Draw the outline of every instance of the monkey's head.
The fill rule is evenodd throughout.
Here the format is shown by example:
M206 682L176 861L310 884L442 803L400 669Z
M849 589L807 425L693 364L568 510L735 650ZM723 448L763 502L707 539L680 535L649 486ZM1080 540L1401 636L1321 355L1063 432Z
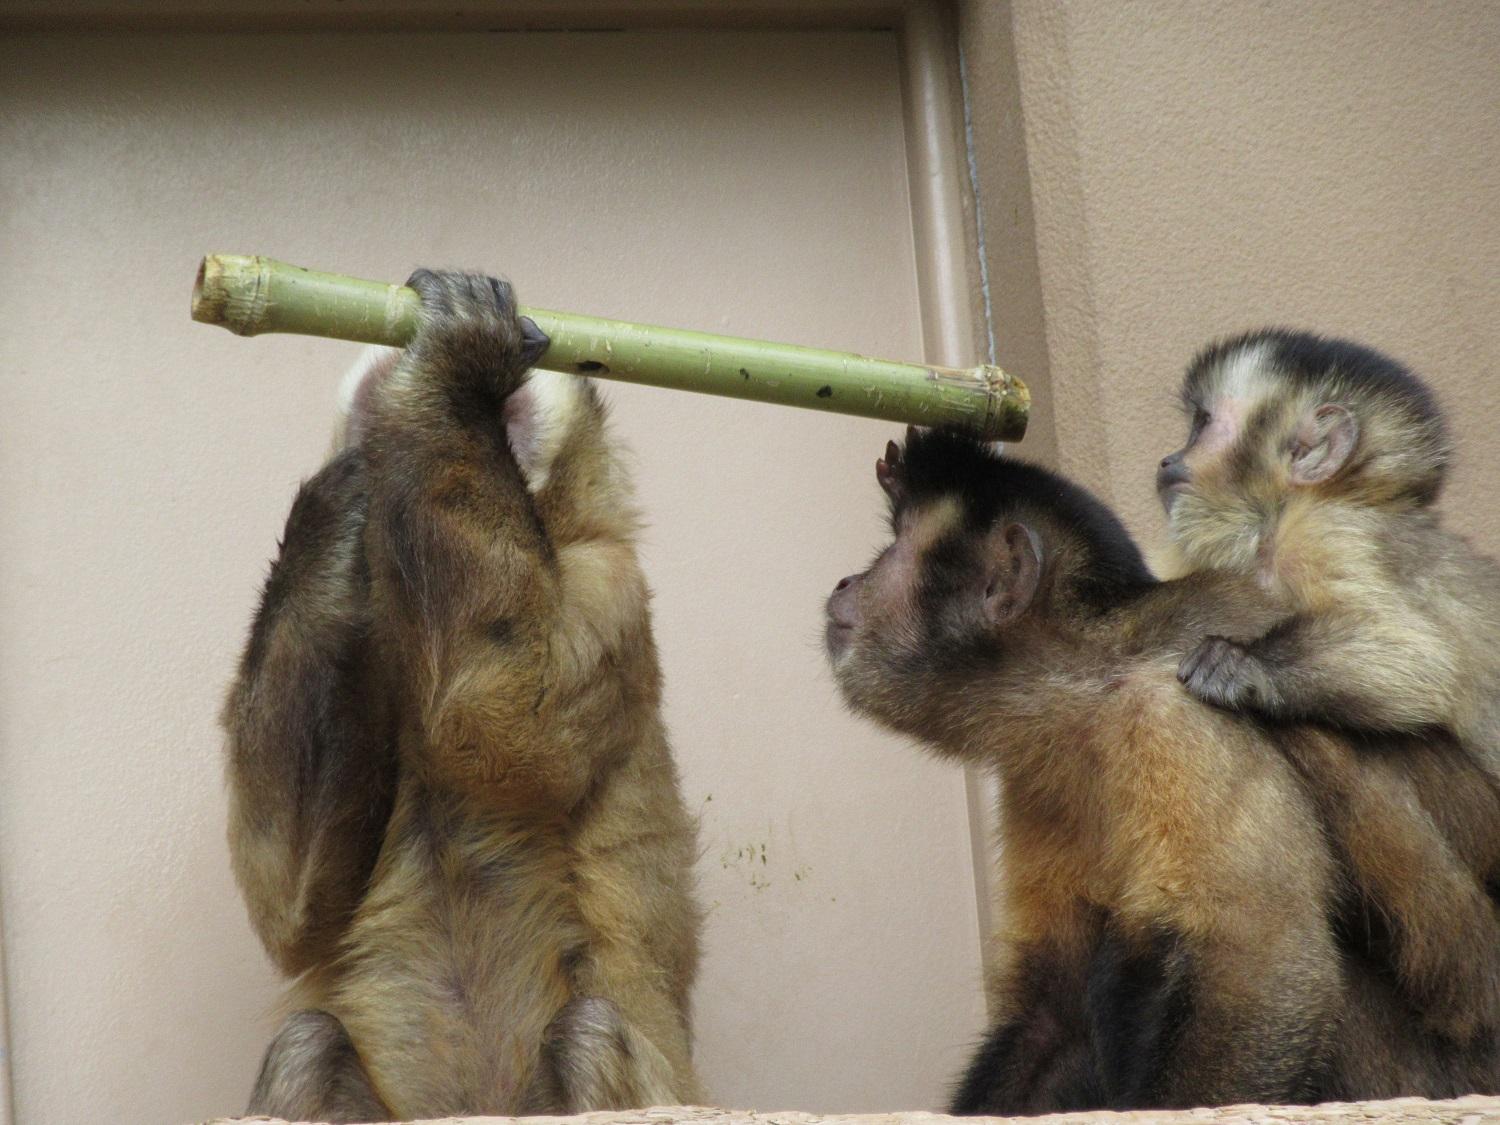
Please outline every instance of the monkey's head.
M1041 468L1002 455L957 431L908 431L904 449L891 442L875 473L889 500L893 539L865 572L842 579L827 602L826 647L839 687L850 706L894 728L942 744L974 713L974 694L1010 663L1065 633L1073 621L1105 611L1128 593L1154 582L1133 540L1108 509L1083 490Z
M1356 503L1426 505L1436 500L1445 479L1451 449L1440 410L1425 383L1396 361L1358 344L1285 330L1261 330L1209 346L1190 363L1182 387L1182 404L1191 422L1186 446L1161 460L1156 483L1175 538L1190 553L1237 533L1238 517L1265 517L1275 513L1291 494L1344 498ZM1224 564L1231 560L1206 557L1195 561Z

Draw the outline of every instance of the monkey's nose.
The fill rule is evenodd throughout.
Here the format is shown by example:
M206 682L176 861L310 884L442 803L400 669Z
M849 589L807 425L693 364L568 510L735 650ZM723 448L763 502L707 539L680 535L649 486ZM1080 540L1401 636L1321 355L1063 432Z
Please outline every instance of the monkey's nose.
M1191 471L1183 459L1183 451L1177 451L1163 458L1159 465L1155 480L1159 497L1166 510L1170 513L1177 494L1186 489L1191 481Z
M1183 451L1178 451L1165 456L1159 464L1157 476L1157 486L1159 490L1165 490L1190 481L1191 473L1183 458Z
M851 629L859 623L858 586L862 576L857 574L844 577L838 582L826 605L827 615L832 625Z

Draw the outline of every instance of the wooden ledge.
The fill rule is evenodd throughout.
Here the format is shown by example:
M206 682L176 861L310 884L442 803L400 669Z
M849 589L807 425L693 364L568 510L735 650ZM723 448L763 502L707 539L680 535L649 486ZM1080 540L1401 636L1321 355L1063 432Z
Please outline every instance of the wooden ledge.
M1154 1123L1189 1125L1281 1125L1285 1123L1317 1123L1329 1125L1376 1123L1439 1125L1500 1125L1500 1097L1471 1096L1441 1101L1412 1098L1370 1102L1328 1103L1316 1106L1278 1106L1244 1105L1176 1111L1087 1112L1024 1118L956 1118L929 1112L870 1114L820 1115L798 1112L761 1112L725 1110L705 1107L661 1107L629 1112L596 1112L574 1116L498 1117L468 1117L433 1120L432 1125L723 1125L977 1125L981 1122L1023 1121L1037 1125L1080 1125L1092 1122L1117 1122L1123 1125ZM231 1122L275 1122L279 1118L218 1118L204 1125L227 1125Z

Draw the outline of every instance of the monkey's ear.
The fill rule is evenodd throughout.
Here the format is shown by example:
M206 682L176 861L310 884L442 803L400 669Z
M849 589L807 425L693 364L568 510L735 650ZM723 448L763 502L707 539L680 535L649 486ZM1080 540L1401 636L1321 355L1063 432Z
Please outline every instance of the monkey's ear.
M1031 603L1039 585L1042 568L1042 546L1040 537L1024 523L1009 523L1001 530L993 555L983 602L985 616L992 625L1004 626L1013 622L1023 614Z
M899 506L905 500L905 473L901 449L893 441L887 443L885 458L876 460L876 475L878 483L894 505Z
M1344 467L1354 450L1359 434L1358 422L1349 410L1338 404L1324 404L1319 406L1299 424L1292 451L1291 482L1297 485L1311 485L1331 479Z

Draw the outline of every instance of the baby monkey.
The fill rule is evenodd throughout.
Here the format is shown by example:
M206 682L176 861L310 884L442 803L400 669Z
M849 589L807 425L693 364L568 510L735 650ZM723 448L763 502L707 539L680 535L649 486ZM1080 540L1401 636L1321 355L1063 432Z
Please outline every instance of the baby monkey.
M1253 578L1286 612L1267 631L1240 636L1208 635L1186 653L1178 673L1189 692L1208 703L1274 720L1312 720L1367 734L1413 735L1400 753L1377 752L1357 739L1305 742L1289 754L1319 805L1352 883L1386 929L1397 978L1434 1032L1465 1042L1500 1027L1500 987L1491 958L1473 945L1500 948L1500 930L1489 893L1500 872L1496 779L1500 777L1500 567L1441 526L1435 507L1453 453L1443 418L1428 387L1400 363L1355 343L1267 329L1209 347L1187 370L1181 396L1192 421L1187 444L1161 461L1156 479L1175 545L1192 571L1222 570Z
M1221 569L1254 576L1289 612L1263 635L1249 638L1206 637L1183 661L1179 676L1190 692L1208 703L1274 718L1310 718L1368 732L1444 727L1482 755L1491 773L1500 773L1500 568L1442 527L1433 506L1445 481L1452 450L1442 415L1428 387L1404 366L1356 343L1267 329L1209 347L1190 364L1181 393L1192 424L1185 447L1161 460L1156 479L1175 545L1190 570Z

